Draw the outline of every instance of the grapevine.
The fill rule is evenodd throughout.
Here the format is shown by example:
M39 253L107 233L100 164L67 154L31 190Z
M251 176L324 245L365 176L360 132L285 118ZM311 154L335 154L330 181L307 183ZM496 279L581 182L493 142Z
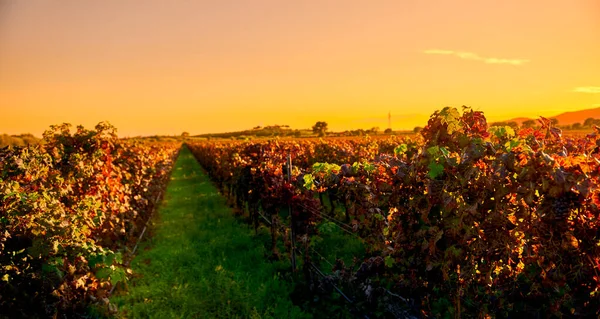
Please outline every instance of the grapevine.
M196 157L226 195L233 197L243 213L246 206L251 212L263 210L275 218L279 208L290 205L299 216L297 228L305 230L298 236L318 236L317 226L323 218L334 218L335 206L344 209L345 224L367 244L369 257L362 261L370 271L346 276L346 283L367 277L393 289L393 293L412 299L423 316L506 317L550 314L555 316L594 317L600 315L600 270L599 195L598 182L600 167L598 131L583 138L565 137L548 119L540 118L538 128L515 130L509 127L488 127L484 114L466 107L461 110L448 107L434 113L418 137L411 139L394 137L388 140L282 140L235 142L201 142L188 145ZM287 153L292 154L293 180L287 181L282 171ZM323 206L325 196L332 205L328 210ZM372 304L374 296L365 296Z

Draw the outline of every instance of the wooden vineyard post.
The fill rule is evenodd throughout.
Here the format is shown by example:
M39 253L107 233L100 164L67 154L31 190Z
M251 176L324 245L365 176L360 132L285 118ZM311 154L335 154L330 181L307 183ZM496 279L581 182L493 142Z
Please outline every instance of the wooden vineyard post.
M289 216L290 214L291 225L290 230L291 228L291 257L292 271L295 272L296 270L296 246L295 239L296 241L295 223L294 216L292 213L291 203L289 203L288 206ZM291 175L291 156L288 152L287 161L287 174L288 182L292 184Z

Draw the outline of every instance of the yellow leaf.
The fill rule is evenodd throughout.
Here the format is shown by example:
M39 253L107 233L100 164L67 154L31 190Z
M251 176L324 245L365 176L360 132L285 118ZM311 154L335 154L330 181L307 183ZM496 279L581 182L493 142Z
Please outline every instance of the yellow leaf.
M516 225L517 221L517 219L514 215L510 215L507 217L511 223Z
M578 241L576 237L570 233L566 233L567 239L570 243L572 247L577 248L578 248Z

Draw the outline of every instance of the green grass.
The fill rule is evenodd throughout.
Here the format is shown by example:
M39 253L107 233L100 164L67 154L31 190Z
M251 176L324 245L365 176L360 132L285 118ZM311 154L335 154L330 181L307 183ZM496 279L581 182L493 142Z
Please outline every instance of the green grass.
M318 239L316 240L314 248L321 256L317 259L323 266L322 270L326 273L331 273L331 268L325 261L320 258L322 256L330 263L334 263L337 258L343 260L346 266L352 265L354 259L363 260L366 255L366 248L364 242L356 235L351 235L346 233L338 226L334 223L324 219L317 226L319 233ZM333 216L329 216L341 223L346 224L345 219L345 208L337 202ZM328 196L323 196L324 211L329 212L331 209L331 203Z
M322 266L321 270L326 273L331 273L331 267L330 263L334 263L338 259L343 260L346 266L352 265L355 258L361 261L366 257L366 250L364 242L356 236L352 236L344 232L332 222L325 221L318 225L318 227L320 232L319 237L315 242L314 249L322 256L316 255L315 258ZM321 258L321 256L325 258L327 262Z
M145 240L131 266L137 277L128 282L128 287L111 298L111 303L117 305L119 310L117 317L133 318L311 318L291 303L290 294L294 288L292 282L282 278L284 273L289 271L289 261L269 263L266 258L265 241L269 240L267 236L254 236L254 231L236 219L231 210L204 173L188 149L184 147L177 161L163 202L154 221L151 237Z

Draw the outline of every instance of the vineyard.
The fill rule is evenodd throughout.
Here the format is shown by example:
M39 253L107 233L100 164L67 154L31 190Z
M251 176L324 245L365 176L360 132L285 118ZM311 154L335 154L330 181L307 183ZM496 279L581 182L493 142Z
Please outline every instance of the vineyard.
M233 306L228 294L214 295L210 310L218 314L220 299L234 316L235 307L277 318L288 306L299 317L419 318L423 317L456 318L563 317L588 318L600 316L600 128L585 136L566 136L547 119L540 117L538 127L516 130L507 126L489 127L482 112L448 107L434 113L419 135L386 138L223 140L187 141L177 173L171 175L181 145L177 142L142 143L118 138L114 127L102 122L90 131L80 126L73 132L68 124L52 126L37 145L0 148L0 317L76 317L89 312L90 306L109 310L103 314L115 314L117 306L108 300L115 288L125 295L135 271L130 263L152 215L161 200L169 180L173 181L171 217L166 230L195 221L207 224L180 230L194 238L178 238L182 242L196 240L185 263L204 265L186 268L193 278L206 278L193 288L209 296L208 276L221 285L221 291L237 291ZM225 218L226 210L199 172L198 162L239 218ZM262 250L249 248L249 231L266 241L269 266L255 262ZM121 305L147 314L146 299L137 296L130 301L120 298ZM279 308L269 310L270 291L266 287L277 287ZM157 308L173 302L162 295L163 288L154 290ZM259 306L241 303L247 291L255 291ZM288 284L280 282L279 264L289 264ZM165 262L146 261L161 272L177 268L171 259L169 268L160 268ZM246 265L236 259L236 247L252 254L245 254ZM169 234L161 233L162 249L170 250ZM241 231L235 221L246 220L253 230ZM202 260L200 251L222 260ZM190 294L181 300L194 303L197 296ZM144 281L149 285L161 279L147 276ZM181 277L178 286L189 287L188 279ZM220 251L229 242L231 251ZM296 289L288 297L286 287ZM244 280L253 286L240 286ZM197 305L210 305L201 299Z
M352 314L359 317L463 317L500 318L534 316L598 317L600 306L599 158L600 146L598 131L581 138L566 137L545 118L540 118L538 128L527 128L516 131L509 127L488 127L483 113L467 109L446 108L433 114L420 136L413 138L326 140L281 140L234 142L211 141L188 143L190 150L240 215L247 217L257 230L264 224L271 232L271 259L290 258L303 274L311 292L317 295L337 291L347 302ZM319 254L319 245L332 229L338 229L347 235L347 242L358 241L365 247L364 255L349 259L330 260Z
M127 265L132 249L148 218L155 208L168 181L171 168L179 150L179 144L138 144L117 139L115 128L105 123L100 123L92 131L79 126L73 134L68 124L54 126L44 133L42 144L25 147L7 147L0 150L0 317L71 317L84 311L90 304L107 304L110 291L120 282L124 282L131 272Z

